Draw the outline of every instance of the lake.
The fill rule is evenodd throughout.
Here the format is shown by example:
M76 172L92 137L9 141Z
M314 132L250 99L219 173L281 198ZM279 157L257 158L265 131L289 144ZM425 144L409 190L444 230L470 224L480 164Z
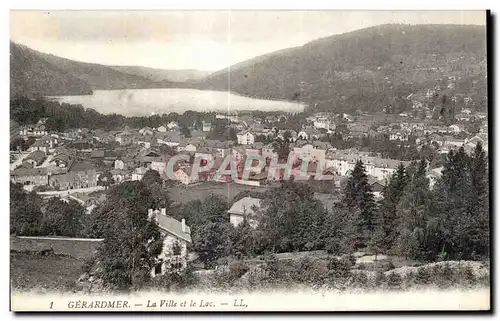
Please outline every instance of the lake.
M154 113L159 114L175 112L179 113L183 113L188 110L201 112L214 111L270 111L302 112L304 108L303 104L290 102L255 99L241 96L227 92L189 89L167 88L169 89L134 89L112 90L95 90L93 95L69 96L59 96L49 97L63 103L76 104L80 104L86 108L91 108L103 114L117 113L126 116L148 116Z

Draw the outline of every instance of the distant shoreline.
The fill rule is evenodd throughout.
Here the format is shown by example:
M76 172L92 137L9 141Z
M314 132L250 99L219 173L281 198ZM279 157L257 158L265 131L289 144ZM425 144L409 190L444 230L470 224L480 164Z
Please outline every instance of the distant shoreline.
M295 113L302 112L308 107L304 102L257 98L239 94L232 91L208 90L189 88L155 88L141 89L130 88L126 89L96 90L90 95L66 95L44 96L48 100L77 105L81 105L85 108L91 108L103 114L118 114L129 117L135 117L148 116L153 113L160 114L174 112L183 113L189 110L201 112L211 111L216 112L225 112L229 110L237 112L265 111L274 112L290 112ZM183 96L176 92L171 96L169 91L191 91ZM172 100L167 100L166 95L170 96ZM98 100L102 98L110 101ZM285 104L289 106L282 106L278 104ZM220 103L213 101L219 99ZM149 97L149 93L154 94ZM208 100L208 104L203 103ZM147 109L147 114L143 111ZM230 102L234 99L233 104ZM103 109L104 105L108 106Z

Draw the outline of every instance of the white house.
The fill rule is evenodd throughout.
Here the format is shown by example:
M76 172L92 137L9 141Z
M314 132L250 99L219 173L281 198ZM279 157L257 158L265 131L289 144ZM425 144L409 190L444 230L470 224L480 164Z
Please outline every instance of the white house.
M313 126L318 129L324 129L328 130L335 129L335 127L330 120L326 117L317 117L314 121Z
M189 143L185 146L184 151L191 152L196 152L197 148L197 146L196 145L192 143Z
M191 167L187 167L185 168L181 168L177 170L174 174L176 178L176 180L186 185L188 185L194 183L198 181L198 175L195 175L195 177L191 177L192 168Z
M179 126L177 122L173 121L171 121L171 122L167 124L168 131L169 130L177 129Z
M307 140L316 140L320 138L322 136L324 136L318 129L314 128L303 128L297 135L298 139Z
M158 127L157 130L159 132L166 132L167 130L168 129L164 126L162 125Z
M337 175L344 176L349 175L354 168L357 161L361 160L365 167L367 175L371 175L378 180L382 181L388 178L396 170L400 163L403 163L406 167L410 162L381 158L377 157L363 156L351 153L339 152L329 156L326 162L326 167L334 167Z
M196 152L197 148L197 146L193 143L185 141L182 141L181 143L176 146L177 152L181 152L185 151L188 152Z
M132 174L132 181L136 181L141 180L146 172L147 172L148 168L144 167L139 167L135 169L135 170Z
M228 211L229 216L231 224L236 227L243 222L244 218L246 217L248 221L252 228L256 228L258 224L255 216L257 211L261 208L261 200L256 198L249 197L245 197L240 200L234 203Z
M255 135L248 131L242 131L237 134L237 138L238 144L243 145L249 145L254 144L255 140Z
M448 127L450 131L451 131L456 134L460 133L462 130L460 126L456 124L453 124Z
M310 161L316 161L325 159L326 151L325 149L317 148L314 147L313 144L306 144L300 147L294 147L293 150L295 156L300 159Z
M140 128L139 133L144 136L148 135L150 136L154 134L154 133L153 129L152 129L148 127L145 127L141 129Z
M443 166L438 168L435 168L428 171L427 177L429 180L429 186L432 190L436 182L442 175Z
M202 122L202 130L203 132L207 132L211 131L211 123L209 122Z
M161 161L152 161L150 167L151 169L157 171L162 177L166 174L165 173L167 166L167 162Z
M277 157L278 155L274 150L274 145L271 143L268 144L262 147L262 156L267 157L265 158L270 158Z
M56 138L49 136L44 136L35 141L30 147L29 150L31 152L38 151L42 151L46 153L47 154L52 151L54 150L58 143L58 141Z
M115 140L117 142L122 146L129 145L133 142L133 135L127 132L123 132L116 135Z
M162 250L161 254L157 258L157 264L151 273L153 277L158 275L162 275L168 271L173 271L185 269L187 265L188 250L187 249L188 245L192 243L190 227L186 225L184 218L180 222L166 214L166 209L164 208L158 210L148 209L148 217L151 221L154 219L160 228L160 232L164 238Z
M389 140L395 141L393 140L404 141L408 141L409 137L407 133L398 131L399 132L392 132L389 137Z

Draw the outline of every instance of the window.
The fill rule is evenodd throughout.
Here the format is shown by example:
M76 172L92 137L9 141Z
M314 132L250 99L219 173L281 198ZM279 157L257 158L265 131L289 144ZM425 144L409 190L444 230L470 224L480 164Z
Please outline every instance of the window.
M157 275L162 274L162 267L163 263L161 262L160 262L156 264L154 270L154 274Z
M172 250L174 255L181 255L182 250L181 246L178 241L175 241L172 246Z

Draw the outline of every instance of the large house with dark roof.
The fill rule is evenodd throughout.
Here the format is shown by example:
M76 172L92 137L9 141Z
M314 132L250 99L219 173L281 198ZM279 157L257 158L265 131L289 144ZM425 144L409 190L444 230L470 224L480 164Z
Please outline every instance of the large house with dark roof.
M22 167L16 169L11 172L11 181L14 183L19 183L25 185L30 185L41 186L48 185L49 178L48 173L46 168L30 168L32 169Z
M98 173L91 163L87 162L76 162L72 164L67 173L53 175L49 177L49 185L53 187L61 190L65 190L83 188L93 187L97 186Z
M159 210L148 209L148 217L150 220L154 219L160 228L160 232L164 238L162 251L158 258L158 262L152 272L152 276L161 275L168 271L185 269L187 266L187 246L192 243L190 227L186 225L184 218L180 222L166 214L166 209L163 208Z
M45 158L45 152L38 150L37 150L28 155L28 157L24 160L34 166L38 166L42 164L44 162Z

